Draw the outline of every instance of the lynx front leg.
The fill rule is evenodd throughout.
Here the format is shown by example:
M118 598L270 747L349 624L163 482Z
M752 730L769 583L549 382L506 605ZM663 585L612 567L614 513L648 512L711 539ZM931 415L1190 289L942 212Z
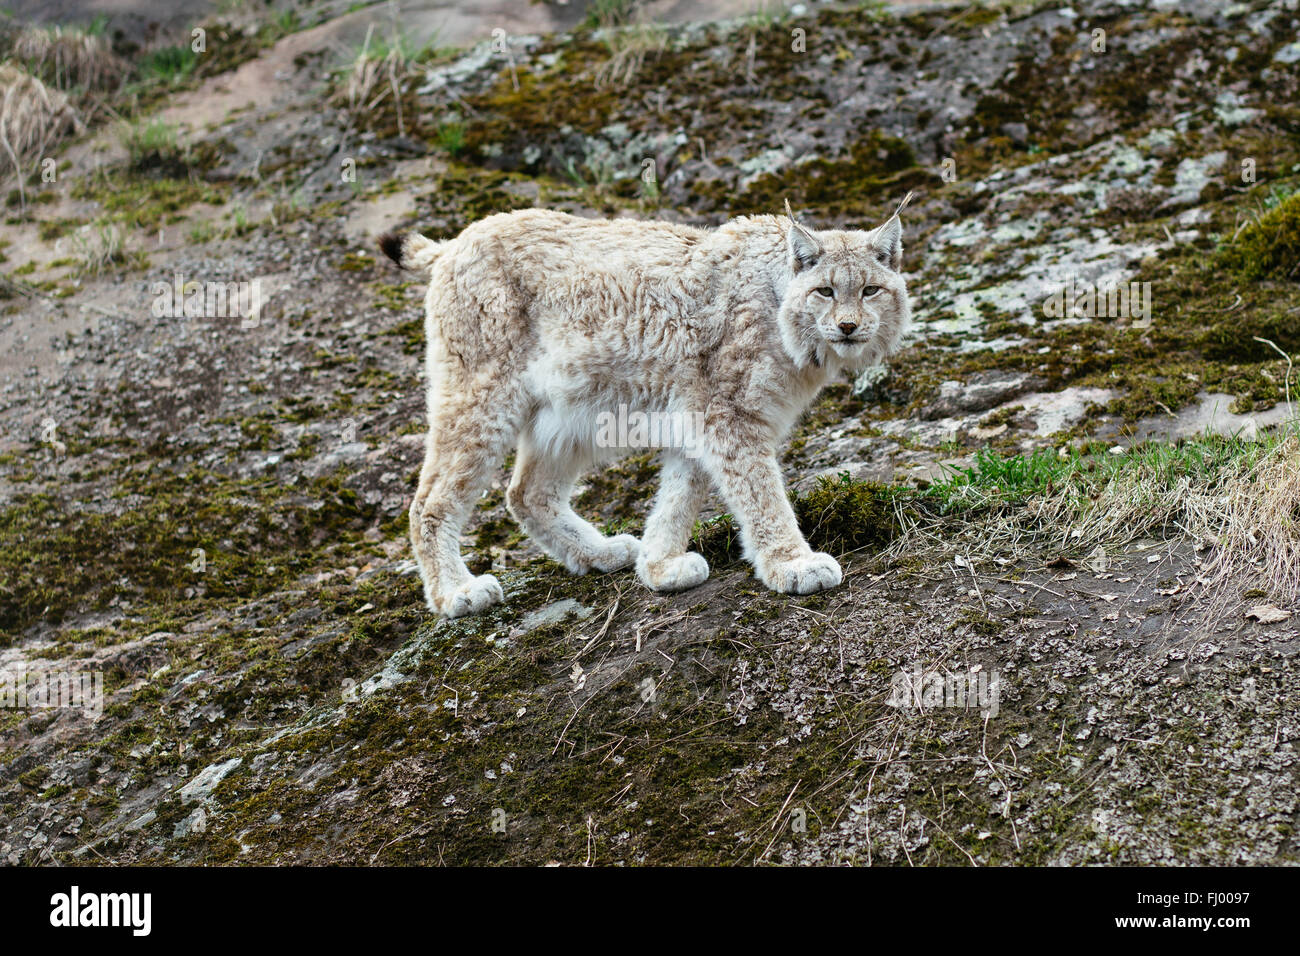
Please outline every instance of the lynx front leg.
M695 520L708 494L708 476L696 462L679 455L666 455L661 472L660 485L652 511L648 517L636 568L639 579L647 586L656 591L678 591L696 587L708 578L709 566L703 555L686 550Z
M558 459L539 452L526 434L518 447L515 469L506 495L509 511L539 546L572 573L583 574L593 569L607 573L627 567L636 561L641 545L634 536L624 534L607 537L573 511L570 502L573 486L579 470L577 463Z
M742 542L746 556L752 561L757 577L769 588L783 593L807 594L839 585L842 579L841 567L832 556L811 550L799 530L795 515L787 497L775 454L762 449L761 441L747 441L743 434L715 435L708 466L731 511L740 521Z

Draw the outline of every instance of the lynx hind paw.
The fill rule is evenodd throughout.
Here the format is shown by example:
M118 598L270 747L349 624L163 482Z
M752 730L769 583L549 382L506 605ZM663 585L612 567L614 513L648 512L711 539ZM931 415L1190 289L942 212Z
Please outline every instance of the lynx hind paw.
M842 582L842 571L837 561L826 553L813 553L769 566L761 576L764 583L772 589L782 593L805 595L837 586Z
M636 563L641 551L641 543L634 535L621 534L605 539L600 549L591 556L591 566L602 572L611 572L626 568Z
M664 592L682 591L699 586L708 578L710 569L706 559L700 554L693 552L683 554L653 562L645 561L644 556L637 561L637 574L641 581L652 590Z
M487 574L472 578L455 590L441 596L438 601L438 609L446 618L455 618L478 613L504 600L504 595L502 587L493 575Z

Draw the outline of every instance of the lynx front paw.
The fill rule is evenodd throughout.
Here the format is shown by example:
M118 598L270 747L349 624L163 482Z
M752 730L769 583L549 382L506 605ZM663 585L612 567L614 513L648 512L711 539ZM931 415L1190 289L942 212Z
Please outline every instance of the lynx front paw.
M480 612L504 599L503 590L494 575L486 574L471 579L456 589L439 597L437 601L438 607L433 608L448 618L455 618Z
M709 576L709 567L707 562L699 553L689 552L683 554L653 562L647 561L643 554L637 561L637 575L646 586L656 591L666 592L686 590L701 585Z
M842 571L837 561L826 553L813 553L789 560L774 563L759 571L760 580L771 589L788 594L809 594L839 585L842 580Z
M641 551L641 543L634 535L620 534L606 539L599 550L591 556L591 566L602 572L610 572L623 569L635 564Z

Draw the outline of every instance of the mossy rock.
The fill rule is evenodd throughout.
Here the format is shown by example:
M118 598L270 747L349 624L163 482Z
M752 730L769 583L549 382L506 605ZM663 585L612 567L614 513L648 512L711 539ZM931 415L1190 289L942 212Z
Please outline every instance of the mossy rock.
M209 598L257 596L285 586L299 575L320 567L317 549L327 542L357 543L360 531L373 522L374 514L336 477L317 479L310 488L286 494L259 481L235 479L203 471L127 478L114 490L115 508L104 513L78 508L47 494L21 496L0 513L0 566L7 570L0 588L0 644L39 621L55 624L73 611L105 608L115 601L138 601L164 608L192 599L200 591Z
M900 500L898 489L878 483L852 480L845 472L837 478L821 477L812 491L795 499L794 505L801 529L814 547L835 555L866 547L879 547L892 541L899 531L896 503Z
M1242 278L1251 280L1270 279L1300 281L1300 191L1293 194L1245 227L1235 240L1226 245L1218 255L1219 262Z

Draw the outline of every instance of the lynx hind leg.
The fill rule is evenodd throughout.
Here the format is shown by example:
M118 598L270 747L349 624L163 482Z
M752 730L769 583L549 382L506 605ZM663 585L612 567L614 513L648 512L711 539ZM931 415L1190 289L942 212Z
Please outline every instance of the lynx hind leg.
M581 462L572 458L565 460L537 449L526 434L519 444L514 472L506 495L507 505L511 513L532 539L551 557L575 574L583 574L593 569L603 572L617 571L634 564L640 551L640 542L632 535L623 534L607 537L573 511L570 503L574 484L581 469Z
M460 531L503 456L512 434L504 421L484 422L481 404L460 402L442 406L427 438L425 459L410 512L411 538L424 585L425 600L430 610L451 618L480 612L504 599L503 590L494 575L471 575L460 554Z
M708 495L709 483L707 475L695 462L680 455L666 456L661 473L661 482L652 511L648 518L636 569L641 582L655 591L681 591L703 584L709 574L709 565L702 555L686 550L695 521Z

